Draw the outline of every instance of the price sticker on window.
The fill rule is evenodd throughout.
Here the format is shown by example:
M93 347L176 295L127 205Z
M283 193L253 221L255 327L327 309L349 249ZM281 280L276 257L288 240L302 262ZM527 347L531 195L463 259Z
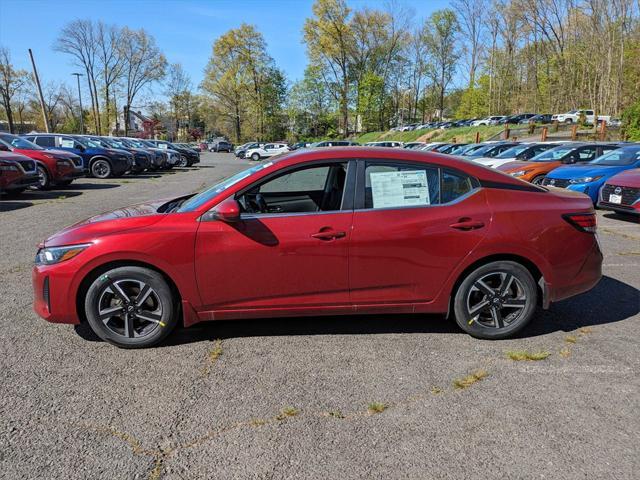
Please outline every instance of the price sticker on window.
M423 205L430 205L430 200L427 176L424 170L411 171L375 172L370 173L373 204L373 208L384 208Z

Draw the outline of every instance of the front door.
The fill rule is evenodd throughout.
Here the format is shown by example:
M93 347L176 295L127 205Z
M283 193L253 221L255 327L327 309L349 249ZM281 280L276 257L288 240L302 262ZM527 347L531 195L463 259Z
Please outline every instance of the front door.
M490 219L484 193L476 180L461 172L418 163L381 161L365 161L359 167L350 252L350 273L351 299L356 306L429 302L434 299L457 264L479 244L488 228Z
M289 170L255 184L235 195L242 208L241 220L232 224L219 221L201 221L196 240L196 275L204 311L229 312L271 312L280 315L311 307L341 308L349 310L348 257L353 209L344 195L348 163L339 161Z

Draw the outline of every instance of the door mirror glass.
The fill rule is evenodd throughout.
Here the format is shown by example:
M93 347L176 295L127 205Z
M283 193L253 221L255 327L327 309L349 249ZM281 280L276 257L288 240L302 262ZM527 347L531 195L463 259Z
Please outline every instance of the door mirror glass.
M218 220L226 222L237 222L240 218L240 206L238 202L234 199L227 199L222 202L216 206L213 210L213 217Z

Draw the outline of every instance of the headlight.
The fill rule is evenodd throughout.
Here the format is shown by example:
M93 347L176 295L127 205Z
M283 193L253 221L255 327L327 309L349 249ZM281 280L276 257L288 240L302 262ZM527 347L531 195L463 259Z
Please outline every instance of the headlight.
M71 166L71 163L67 160L62 160L58 159L56 163L58 167L59 166L64 167Z
M582 177L568 180L570 184L577 184L588 183L593 182L601 178L602 178L602 176L598 176L590 177L592 176L588 176L586 177Z
M531 171L532 170L518 170L520 171L512 172L511 171L510 175L518 177L521 176L523 176Z
M60 263L73 258L91 245L90 243L88 244L82 244L57 247L49 247L40 249L37 253L35 260L35 265L50 265Z
M18 171L18 170L17 166L9 165L0 165L0 171Z

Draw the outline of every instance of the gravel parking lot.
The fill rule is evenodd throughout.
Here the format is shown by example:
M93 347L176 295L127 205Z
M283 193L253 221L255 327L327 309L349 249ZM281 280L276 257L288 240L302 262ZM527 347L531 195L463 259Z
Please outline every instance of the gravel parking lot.
M30 273L37 242L72 222L120 206L197 190L251 163L228 154L204 154L201 167L105 180L81 179L63 190L27 193L19 199L0 199L0 373L2 392L0 407L0 478L146 478L151 479L214 478L306 479L397 478L546 478L633 479L640 470L640 337L640 225L631 219L599 211L599 234L605 255L604 278L593 291L542 311L516 340L480 341L461 333L452 322L439 317L398 316L297 318L209 323L175 331L161 347L134 351L120 350L100 341L85 326L50 325L32 313ZM550 352L544 361L513 361L506 355L508 351Z

